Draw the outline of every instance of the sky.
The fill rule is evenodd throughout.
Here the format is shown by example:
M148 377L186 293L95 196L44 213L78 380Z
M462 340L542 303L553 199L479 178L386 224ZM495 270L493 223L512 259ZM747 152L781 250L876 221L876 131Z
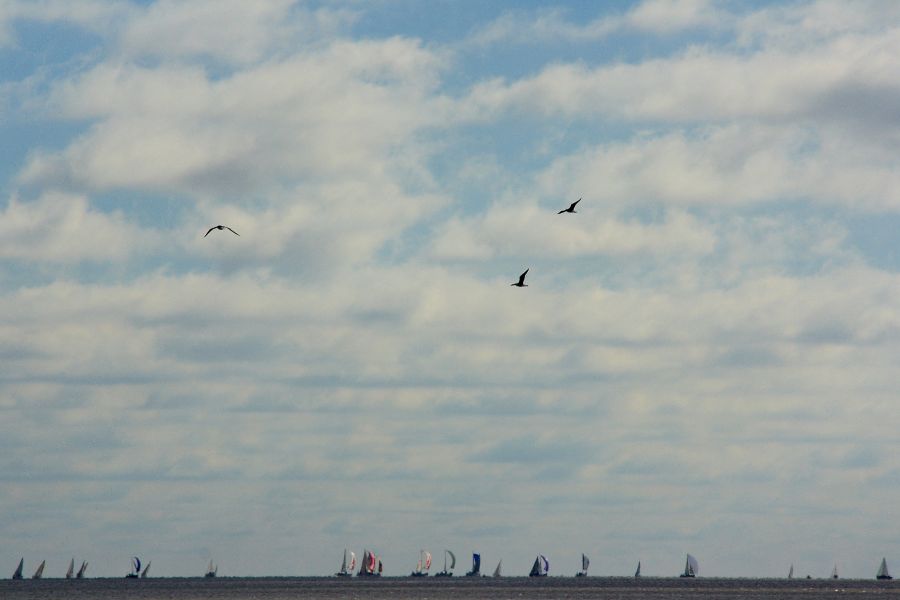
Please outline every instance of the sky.
M122 576L136 554L159 576L200 576L211 558L223 575L325 575L338 569L344 549L378 551L389 575L410 573L421 549L455 552L463 568L478 551L488 571L502 558L505 573L525 575L538 552L549 557L552 575L575 574L584 551L596 575L630 575L640 559L645 575L676 576L688 551L699 559L701 575L783 577L792 563L798 575L873 577L882 557L900 569L900 458L896 453L900 375L900 4L890 1L719 2L711 0L572 3L379 0L369 2L4 0L0 2L0 533L0 575L47 560L46 576L61 577L71 558L90 561L88 576ZM509 286L528 267L527 288ZM578 213L556 215L579 197Z

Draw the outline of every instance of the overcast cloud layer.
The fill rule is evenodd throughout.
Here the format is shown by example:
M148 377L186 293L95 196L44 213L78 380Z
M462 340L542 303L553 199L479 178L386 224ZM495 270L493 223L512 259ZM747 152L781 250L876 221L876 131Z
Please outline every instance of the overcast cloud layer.
M525 575L536 552L549 556L555 574L573 574L584 551L600 575L627 575L640 559L647 575L675 575L690 551L708 576L784 576L791 562L800 574L871 577L882 556L900 564L900 542L889 524L900 521L900 459L896 454L900 376L900 83L900 5L894 2L819 1L766 5L695 0L651 0L631 4L417 3L21 1L0 2L0 532L0 577L24 556L28 570L47 558L47 575L61 577L70 557L91 562L89 576L123 576L133 554L153 562L154 575L199 576L211 557L226 575L331 574L345 548L377 550L392 576L412 571L419 548L481 553L486 566ZM240 232L202 236L220 222ZM529 288L508 286L527 267ZM577 215L555 214L582 196Z

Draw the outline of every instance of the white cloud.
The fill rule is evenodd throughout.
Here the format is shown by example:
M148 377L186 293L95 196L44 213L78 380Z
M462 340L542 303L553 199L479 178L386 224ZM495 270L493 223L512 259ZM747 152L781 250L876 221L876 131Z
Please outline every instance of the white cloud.
M711 252L715 243L715 235L686 213L670 213L662 224L644 224L636 221L630 222L608 217L603 207L592 206L593 198L580 202L582 216L575 219L557 215L552 211L538 208L534 205L496 206L482 217L462 220L456 219L442 225L432 246L432 254L439 259L487 260L500 256L517 256L528 261L540 256L545 259L588 256L599 254L622 256L640 254L661 256L676 253L680 256L696 257Z
M158 238L154 234L143 231L128 222L122 213L107 214L91 209L86 198L82 196L50 192L31 202L24 202L14 197L10 199L5 209L0 215L0 259L33 263L46 262L62 264L76 264L81 262L118 263L126 261L139 250L148 251L157 245Z
M126 56L134 58L149 56L164 59L199 59L208 58L232 65L246 65L266 58L293 42L309 44L333 35L349 24L355 16L348 11L321 9L313 11L297 6L295 0L269 0L249 3L238 0L206 0L187 3L162 0L149 5L142 14L130 20L121 35L120 44Z

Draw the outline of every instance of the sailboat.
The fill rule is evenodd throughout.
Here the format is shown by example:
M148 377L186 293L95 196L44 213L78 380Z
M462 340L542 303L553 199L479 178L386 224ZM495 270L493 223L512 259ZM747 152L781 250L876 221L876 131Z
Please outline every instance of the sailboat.
M794 571L793 564L791 564L789 570L789 572L787 578L789 579L793 579L793 575Z
M375 554L367 550L364 550L363 559L361 563L360 570L357 574L358 577L381 577L382 566L381 562Z
M348 563L348 550L345 548L342 563L340 570L335 575L339 577L351 577L356 565L356 555L351 550L349 553L350 559Z
M204 576L206 578L215 578L217 575L217 565L214 565L212 560L210 560L207 571Z
M641 565L640 560L637 565L636 572L635 570L634 577L637 578L641 577Z
M582 554L582 570L576 574L576 577L583 577L587 576L587 573L590 562L589 558L584 554Z
M685 568L684 572L679 577L686 578L692 578L699 574L699 566L696 558L688 553L686 557L686 561Z
M41 563L37 569L32 577L32 579L41 579L45 565L45 560L41 562Z
M881 580L889 580L894 579L889 573L885 558L883 558L876 575L876 579Z
M497 578L503 577L502 576L502 572L501 574L502 566L502 558L493 572L492 577Z
M416 569L412 572L410 576L417 577L427 577L432 561L432 555L428 552L424 550L420 550L420 554Z
M434 575L434 577L452 577L453 575L452 571L455 567L456 562L455 555L450 551L445 549L444 560L444 567L442 571ZM447 561L448 555L450 558L449 571Z
M835 579L839 579L837 567L836 564L836 562L832 571L831 578L837 580Z
M84 578L84 576L88 563L87 561L83 561L82 565L81 566L76 575L76 579L80 579Z
M18 566L12 577L15 580L19 579L23 579L23 575L24 557L22 557Z
M137 578L140 576L141 562L137 556L133 557L131 562L132 564L132 571L128 573L125 577L128 578Z
M141 573L140 577L143 578L147 578L151 563L153 562L149 560L147 564Z
M539 554L536 558L528 577L546 577L549 572L549 563L545 556Z
M472 570L464 574L468 577L476 577L480 576L480 568L481 558L479 553L473 553L472 558Z
M72 558L70 562L70 564L66 573L65 576L66 579L70 579L73 578L74 574L74 558Z

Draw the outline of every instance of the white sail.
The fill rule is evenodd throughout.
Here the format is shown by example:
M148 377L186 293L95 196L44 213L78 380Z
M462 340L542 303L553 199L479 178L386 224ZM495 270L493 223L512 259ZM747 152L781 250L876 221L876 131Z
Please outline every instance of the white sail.
M43 571L45 567L45 562L47 561L42 561L38 568L32 577L34 579L41 579L42 577Z
M65 576L66 579L70 579L73 577L74 573L74 558L72 558L69 566Z
M886 558L883 558L877 573L876 577L884 579L890 578L890 576L886 562Z
M347 560L348 550L345 548L343 556L342 564L339 571L340 574L344 574L348 572L348 562Z
M501 573L502 565L502 558L498 563L498 564L494 571L492 576L496 578L502 577Z
M792 579L794 571L793 564L791 564L790 567L788 575L788 579Z
M831 576L832 579L837 579L839 578L836 563L835 563Z
M84 576L88 563L87 561L83 561L82 565L81 566L76 575L76 579L80 579L84 578Z
M149 575L148 574L152 561L148 561L147 565L146 566L142 572L140 576L141 578L145 578Z
M452 569L451 570L455 568L456 560L455 556L453 552L445 549L445 553L450 556L451 562L449 569ZM445 571L447 570L446 563L446 555L445 556Z
M588 570L590 562L589 558L584 554L582 554L582 571L586 574Z
M14 573L12 578L15 579L22 579L23 573L24 561L24 557L22 557L15 572Z
M641 564L639 560L634 576L636 578L641 576Z
M685 571L683 575L687 577L691 577L699 575L699 565L697 559L688 553L686 557Z

